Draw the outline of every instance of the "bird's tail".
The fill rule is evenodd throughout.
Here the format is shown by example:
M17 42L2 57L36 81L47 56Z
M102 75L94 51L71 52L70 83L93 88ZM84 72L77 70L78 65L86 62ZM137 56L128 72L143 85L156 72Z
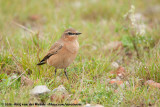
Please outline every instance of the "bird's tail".
M46 61L41 61L41 62L36 65L42 65L46 63Z

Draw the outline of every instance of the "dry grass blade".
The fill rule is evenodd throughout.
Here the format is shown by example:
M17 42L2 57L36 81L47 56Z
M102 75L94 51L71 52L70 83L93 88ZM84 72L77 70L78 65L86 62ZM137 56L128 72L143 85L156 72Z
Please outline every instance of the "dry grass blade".
M35 34L35 32L30 29L29 29L26 27L18 23L13 21L12 23L25 30L33 34Z
M21 77L25 72L26 71L22 72L22 74L20 75L9 84L8 87Z
M9 46L9 50L13 57L13 59L16 63L17 67L19 70L23 70L20 63L19 62L14 55L9 42L7 37L6 36L6 40ZM25 72L26 71L22 72L22 74L18 76L15 80L10 83L9 86L13 83L20 77L25 73Z

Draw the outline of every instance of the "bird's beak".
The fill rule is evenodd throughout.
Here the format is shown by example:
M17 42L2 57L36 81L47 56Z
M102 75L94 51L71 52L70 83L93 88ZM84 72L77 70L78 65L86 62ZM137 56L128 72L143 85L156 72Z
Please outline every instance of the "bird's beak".
M81 33L76 33L76 35L79 35L83 33Z

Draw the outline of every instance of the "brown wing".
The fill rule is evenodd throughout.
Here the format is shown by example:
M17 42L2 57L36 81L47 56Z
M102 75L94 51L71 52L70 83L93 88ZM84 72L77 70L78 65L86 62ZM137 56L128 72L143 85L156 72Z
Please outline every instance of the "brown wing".
M36 65L40 65L45 64L47 59L51 56L57 54L59 50L63 47L63 44L61 43L56 42L50 49L46 56L40 61L41 62Z

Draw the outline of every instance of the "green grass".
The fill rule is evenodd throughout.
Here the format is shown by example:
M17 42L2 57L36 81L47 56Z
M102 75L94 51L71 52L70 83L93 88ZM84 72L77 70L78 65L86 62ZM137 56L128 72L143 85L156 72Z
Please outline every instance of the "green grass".
M9 103L20 102L25 103L38 101L34 98L32 99L29 92L35 85L47 85L51 90L63 84L71 95L69 99L57 103L72 103L75 99L79 100L81 104L91 103L94 104L101 104L105 106L147 106L151 105L158 106L160 105L160 94L159 89L153 88L149 88L143 84L145 81L150 79L160 83L160 35L159 37L160 32L159 28L160 18L159 13L155 13L151 16L147 14L147 9L156 5L160 5L159 0L154 0L150 1L142 0L131 1L127 0L114 0L110 1L104 0L89 0L91 1L83 0L80 1L76 0L66 0L62 1L58 0L43 0L39 1L31 0L0 0L0 40L2 36L0 43L0 103ZM54 42L59 39L64 30L70 27L74 28L83 33L78 40L80 44L80 49L77 57L73 64L70 65L67 70L70 81L67 81L65 76L62 70L58 70L57 74L58 78L54 77L54 67L49 67L48 65L40 66L36 65L39 61L43 57ZM132 37L127 26L130 24L123 17L129 10L132 3L136 8L136 12L140 12L147 18L146 25L150 27L147 31L144 37ZM112 71L111 62L118 61L121 66L125 67L127 74L126 80L129 80L130 86L123 89L119 89L118 93L114 93L115 87L107 84L107 79L111 78L108 72ZM12 73L19 75L22 73L34 82L34 86L21 86L21 78L14 81L10 79ZM124 49L115 51L110 51L105 48L110 41L121 41ZM13 23L16 22L35 32L35 34L30 33ZM140 59L138 59L132 41L134 39L140 55ZM46 102L51 102L49 98ZM131 56L130 56L126 53L131 53ZM37 17L34 21L33 17ZM30 76L28 72L32 72ZM141 81L138 79L144 79Z

